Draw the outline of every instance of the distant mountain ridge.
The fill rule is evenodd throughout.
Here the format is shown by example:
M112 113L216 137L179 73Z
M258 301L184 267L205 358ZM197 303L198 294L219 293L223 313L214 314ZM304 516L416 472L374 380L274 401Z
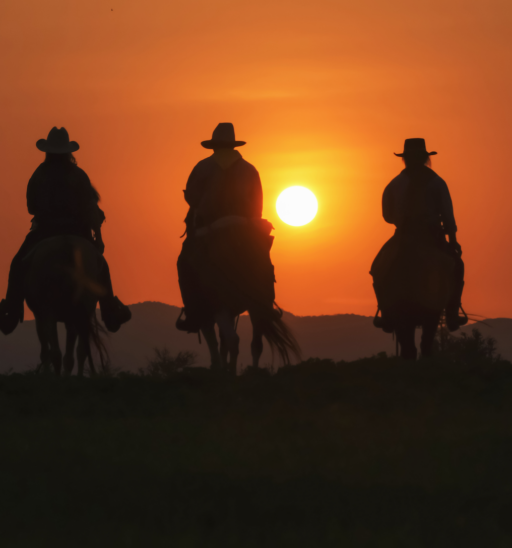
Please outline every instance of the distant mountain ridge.
M157 302L145 302L130 305L133 315L132 320L117 333L109 336L107 344L113 367L121 369L134 371L146 364L148 358L152 356L155 348L168 348L171 353L188 350L197 354L196 365L209 365L208 349L204 341L200 344L197 336L176 331L175 324L181 308ZM315 357L349 361L373 355L383 351L391 354L395 352L395 342L391 336L373 327L373 318L351 314L316 316L298 316L285 312L285 320L294 333L301 346L304 359ZM39 345L33 321L26 321L9 336L0 335L0 373L11 369L18 371L33 368L39 361ZM460 332L469 333L476 326L485 336L492 336L497 340L498 350L503 357L512 361L512 319L496 318L474 326L465 326ZM250 347L252 332L249 316L241 316L238 327L240 338L240 363L242 367L251 364ZM261 364L272 364L272 356L266 343ZM59 325L59 335L62 349L64 345L64 327ZM275 366L279 365L276 357Z

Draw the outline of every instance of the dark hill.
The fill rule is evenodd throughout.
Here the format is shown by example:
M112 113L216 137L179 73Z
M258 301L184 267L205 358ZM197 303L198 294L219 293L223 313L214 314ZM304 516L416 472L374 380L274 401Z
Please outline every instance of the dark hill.
M180 311L178 307L155 302L145 302L132 305L133 319L117 333L109 336L108 345L113 367L128 370L135 370L144 365L155 347L167 347L173 354L186 349L198 354L197 365L208 365L209 359L206 343L199 344L198 337L178 332L174 326ZM387 335L373 327L372 318L350 314L299 317L285 312L285 318L301 345L304 358L315 357L349 361L370 356L382 351L393 353L395 345L391 335ZM20 370L34 367L38 363L39 347L33 321L27 321L16 329L14 333L7 337L0 335L0 372L11 369ZM480 323L479 328L486 336L492 336L498 340L498 348L504 358L512 359L512 319L501 318L487 321L488 327ZM241 341L240 363L245 366L251 363L250 352L251 326L248 316L241 316L238 328ZM266 344L262 363L267 364L273 361ZM59 332L62 346L64 339L64 331L62 325ZM470 332L472 326L466 326L465 331Z

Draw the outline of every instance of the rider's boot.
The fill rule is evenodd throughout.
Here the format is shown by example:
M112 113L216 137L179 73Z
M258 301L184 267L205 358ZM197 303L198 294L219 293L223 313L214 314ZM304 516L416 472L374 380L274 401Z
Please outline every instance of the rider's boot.
M131 320L132 314L128 306L124 305L119 298L114 296L108 264L102 255L101 260L102 260L99 280L105 291L105 295L99 299L101 314L102 319L108 331L112 332L116 332L120 329L121 325Z
M393 333L394 329L390 316L386 311L379 309L375 317L374 318L373 323L375 327L380 328L386 333ZM381 316L378 315L380 310Z
M176 328L181 331L184 331L188 333L198 333L200 330L200 324L199 320L194 318L195 315L190 311L190 307L183 307L179 317L176 322ZM185 319L182 318L183 314L185 314Z
M120 329L121 325L131 320L132 314L128 306L124 305L119 299L118 297L112 296L108 296L100 300L101 317L108 331L112 332L116 332Z
M3 299L0 303L0 330L3 334L8 335L14 331L18 324L23 321L24 309L23 300L17 302L12 300Z
M6 298L0 302L0 331L6 335L12 333L19 323L24 321L24 299L23 286L24 274L21 262L13 260L9 276L7 293Z
M446 325L449 331L452 332L456 331L462 326L468 324L468 317L460 305L455 306L450 306L446 308ZM463 311L463 316L459 315L459 309Z

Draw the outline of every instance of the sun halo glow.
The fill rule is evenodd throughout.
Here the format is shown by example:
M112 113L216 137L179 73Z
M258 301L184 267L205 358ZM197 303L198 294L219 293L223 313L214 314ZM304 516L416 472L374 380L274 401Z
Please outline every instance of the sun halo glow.
M293 186L284 190L279 196L276 203L276 208L278 215L282 221L292 226L302 226L312 221L316 215L318 208L318 202L313 192L306 188L301 186Z

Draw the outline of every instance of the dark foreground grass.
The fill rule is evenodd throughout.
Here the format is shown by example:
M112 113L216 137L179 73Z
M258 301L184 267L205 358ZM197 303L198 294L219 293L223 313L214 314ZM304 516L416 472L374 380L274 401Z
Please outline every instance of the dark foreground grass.
M479 362L463 365L439 361L404 363L394 359L368 359L350 363L314 362L280 370L274 377L258 371L235 379L220 379L201 369L185 371L165 381L131 376L92 379L60 379L30 375L0 376L0 544L6 547L203 547L257 547L261 546L326 547L511 547L512 539L512 365L506 362Z

